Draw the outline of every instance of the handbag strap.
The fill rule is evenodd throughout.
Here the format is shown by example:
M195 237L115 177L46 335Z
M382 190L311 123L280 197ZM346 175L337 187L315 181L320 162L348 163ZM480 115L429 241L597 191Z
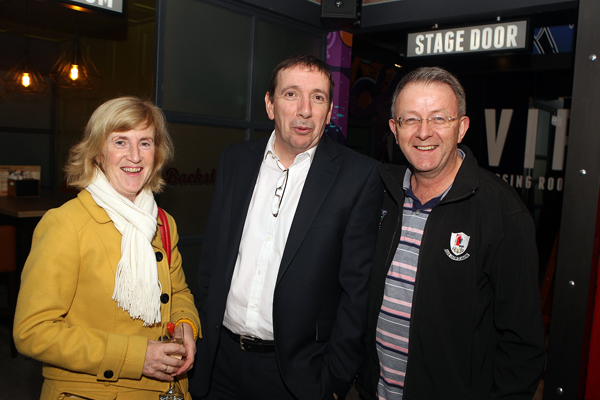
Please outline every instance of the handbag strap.
M170 269L171 263L171 242L169 225L167 217L165 212L162 208L158 207L158 214L159 218L162 223L162 226L160 226L161 239L162 241L164 251L165 250Z

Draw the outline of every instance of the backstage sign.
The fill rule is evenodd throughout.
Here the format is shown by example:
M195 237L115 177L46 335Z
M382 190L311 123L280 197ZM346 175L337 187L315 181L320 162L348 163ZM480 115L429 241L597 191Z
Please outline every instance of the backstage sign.
M455 54L488 51L502 51L526 48L527 28L527 21L510 22L459 28L414 33L408 34L408 40L407 57L416 57L434 55Z
M64 2L82 6L91 9L98 9L112 11L120 13L123 13L123 0L63 0Z
M201 168L196 168L195 173L183 172L179 171L179 169L173 167L167 169L164 173L163 177L168 185L174 186L191 185L214 185L216 178L216 169L214 168L209 172L202 172Z

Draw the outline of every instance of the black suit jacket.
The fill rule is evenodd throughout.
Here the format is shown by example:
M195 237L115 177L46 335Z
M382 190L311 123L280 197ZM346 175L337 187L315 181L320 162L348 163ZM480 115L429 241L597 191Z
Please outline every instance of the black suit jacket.
M344 397L354 381L363 357L361 348L366 326L368 283L382 198L382 185L376 168L377 162L336 143L324 135L316 150L291 227L280 266L273 300L273 325L277 360L284 381L292 393L300 399L331 399L334 392ZM197 279L196 304L200 314L203 337L198 343L197 359L190 390L195 396L203 396L207 393L229 290L248 208L264 154L268 138L230 145L221 156L211 207L204 237Z

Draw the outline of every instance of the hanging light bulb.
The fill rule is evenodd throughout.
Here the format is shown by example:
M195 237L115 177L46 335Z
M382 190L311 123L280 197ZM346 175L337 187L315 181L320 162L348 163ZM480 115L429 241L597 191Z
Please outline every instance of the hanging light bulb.
M29 74L30 73L24 72L22 78L22 85L25 87L29 87L31 83L31 80Z
M75 12L75 34L73 43L67 52L59 59L51 70L50 75L59 88L82 89L93 89L100 80L100 76L92 61L81 51L78 33L78 18L79 12Z
M73 63L70 72L70 77L74 82L77 78L78 79L79 74L78 65Z
M40 73L35 67L29 58L28 50L26 49L19 59L17 63L6 75L2 81L8 91L32 94L41 94L45 92L47 85Z
M32 94L40 94L45 92L47 85L45 81L39 72L32 63L29 57L29 36L25 34L26 38L26 43L25 50L19 58L17 62L6 75L2 81L8 91L18 92ZM28 2L27 0L25 9L26 13L26 21L28 21Z
M52 69L50 75L58 87L62 88L83 89L93 89L100 80L99 74L96 68L90 59L83 54L80 47L77 33L72 45L66 53L60 58Z
M75 38L73 57L70 69L70 72L69 77L74 81L78 79L79 77L79 63L78 58L80 50L79 51L78 40L77 34Z

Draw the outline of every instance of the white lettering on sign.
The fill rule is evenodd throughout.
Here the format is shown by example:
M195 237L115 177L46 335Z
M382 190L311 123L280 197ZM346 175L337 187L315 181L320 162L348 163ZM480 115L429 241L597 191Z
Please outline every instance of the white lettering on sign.
M535 159L535 155L537 135L537 129L539 117L539 109L528 109L528 115L526 133L526 143L525 147L524 168L534 168Z
M519 21L488 25L415 33L408 34L408 46L407 57L474 52L481 51L498 51L502 50L526 48L527 28L527 21ZM468 47L463 45L467 41Z
M90 4L96 4L99 6L105 6L109 8L112 8L113 6L113 0L85 0Z
M431 39L435 36L432 34L426 34L425 36L427 39L427 53L431 53Z
M553 154L552 165L552 170L562 171L564 167L565 150L567 143L567 122L570 116L570 110L566 109L559 109L557 112L554 148Z
M496 130L496 109L485 109L485 121L489 166L494 167L499 166L513 113L513 109L502 109L498 129ZM567 143L567 127L570 114L570 110L566 109L558 109L556 117L556 124L554 146L552 160L552 170L558 171L562 171L564 167L565 150ZM523 168L534 168L539 114L539 110L535 109L529 109L526 132L524 161Z
M458 30L456 33L456 45L455 49L458 53L458 51L463 51L464 49L461 45L461 44L464 40L464 36L463 38L465 31L463 30Z
M447 31L445 35L445 44L444 51L446 52L450 52L453 50L454 40L454 32L450 31Z
M507 28L507 47L511 47L516 48L518 47L516 38L518 33L518 27L515 25L509 25Z
M503 109L501 113L500 122L498 128L498 133L496 134L496 109L485 109L486 133L488 149L489 166L499 166L500 161L508 133L509 127L513 112L513 109Z
M113 0L86 0L87 3L92 5L96 5L100 7L113 8Z
M442 34L438 32L435 36L435 42L434 49L434 53L443 53L442 46Z
M538 190L551 191L563 191L564 185L564 179L561 177L550 177L540 176L534 179L537 179L537 186L535 186ZM531 189L534 178L531 175L523 176L524 175L495 174L516 189L522 189L520 188Z
M470 42L470 46L469 50L471 51L479 49L480 45L480 39L481 33L479 29L472 29L471 32L470 38L471 38Z
M489 28L484 28L482 34L482 41L481 39L482 47L483 49L487 50L491 48L492 36L492 29L488 27Z
M100 9L113 11L121 13L123 12L123 0L63 0L63 1L74 4L78 4L83 5L87 8L94 9Z

